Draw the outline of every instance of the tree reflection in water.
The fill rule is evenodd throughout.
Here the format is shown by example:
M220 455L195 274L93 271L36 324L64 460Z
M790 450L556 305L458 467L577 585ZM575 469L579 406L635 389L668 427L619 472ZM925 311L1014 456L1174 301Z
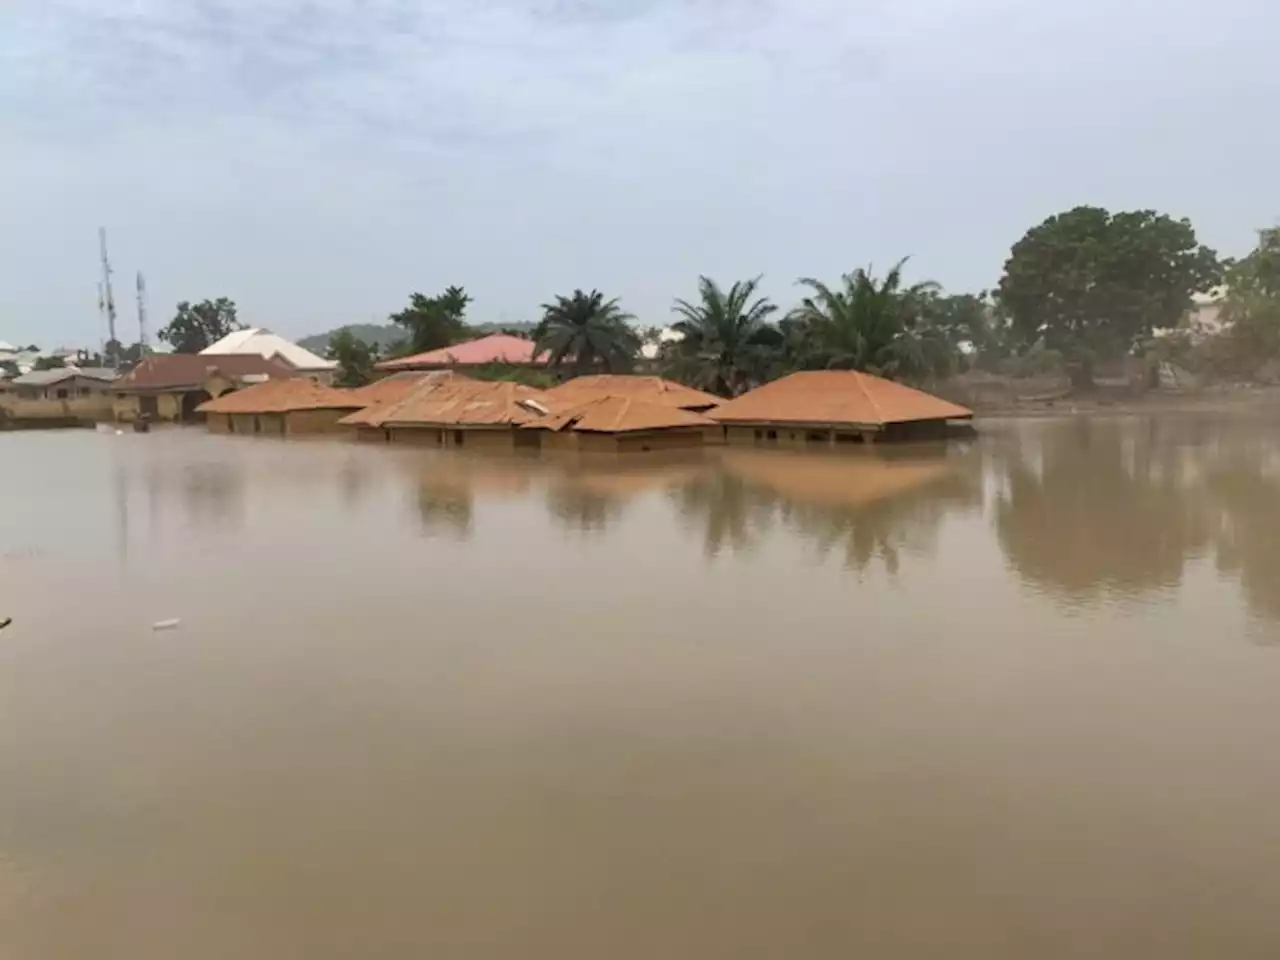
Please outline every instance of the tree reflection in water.
M1009 562L1025 581L1069 599L1085 599L1104 593L1133 596L1152 590L1176 587L1181 581L1186 560L1209 546L1209 515L1202 488L1189 470L1171 431L1155 422L1080 420L1075 422L1033 425L993 444L992 460L1002 481L995 507L995 524L999 542Z
M437 480L429 476L422 476L417 484L415 503L422 531L430 536L441 532L460 540L467 540L472 533L474 508L472 492L467 486Z
M954 511L980 508L982 487L976 460L959 447L914 447L896 450L812 454L749 450L725 450L719 471L681 489L676 501L685 516L702 518L707 555L714 556L726 547L733 551L750 551L775 524L796 532L815 545L821 557L842 548L846 567L860 572L879 560L891 574L898 570L902 553L932 553L942 518Z

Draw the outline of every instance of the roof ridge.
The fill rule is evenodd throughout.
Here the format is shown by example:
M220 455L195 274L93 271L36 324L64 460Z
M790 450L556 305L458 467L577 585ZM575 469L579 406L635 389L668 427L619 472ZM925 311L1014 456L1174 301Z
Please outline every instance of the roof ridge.
M878 422L884 423L884 414L876 400L867 389L865 384L863 372L855 370L853 373L855 377L855 381L875 414Z

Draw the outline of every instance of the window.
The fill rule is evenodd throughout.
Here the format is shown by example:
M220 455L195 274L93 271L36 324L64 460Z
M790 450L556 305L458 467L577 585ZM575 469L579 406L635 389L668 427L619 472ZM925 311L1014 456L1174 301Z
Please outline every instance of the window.
M59 388L56 392L57 399L67 399L69 393L66 388Z
M767 439L770 440L776 441L778 436L776 430L769 430L767 433Z
M86 387L83 387L78 390L78 396L83 397L88 397L90 394L90 389Z

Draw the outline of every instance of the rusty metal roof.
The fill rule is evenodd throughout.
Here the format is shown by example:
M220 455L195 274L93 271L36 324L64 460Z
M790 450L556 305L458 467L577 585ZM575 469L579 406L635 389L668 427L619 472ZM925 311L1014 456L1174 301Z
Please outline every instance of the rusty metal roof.
M326 386L306 377L271 380L228 393L200 405L196 410L203 413L244 414L277 413L317 409L352 409L361 407L362 403L349 391Z
M210 375L219 374L232 382L248 377L292 378L298 376L297 371L281 362L254 354L235 355L152 354L145 357L127 374L115 381L114 389L126 391L156 391L198 388Z
M574 405L602 396L620 396L672 407L701 411L724 403L723 398L656 376L620 375L603 374L577 377L547 391L547 396L560 405Z
M621 396L602 395L527 423L529 427L555 431L570 430L606 433L616 433L716 426L716 422L702 415L675 407Z
M882 427L887 424L926 420L970 418L973 411L902 384L857 371L806 371L792 374L755 389L710 411L708 415L721 422L764 423L794 423Z
M537 407L547 408L539 402L544 391L509 381L466 381L449 384L438 389L417 391L408 398L384 411L377 419L377 425L500 426L524 424L543 415ZM531 407L523 405L531 401L536 405Z
M427 396L443 389L466 389L482 383L452 371L402 373L386 379L412 378L407 392L402 396L382 402L373 402L364 409L351 414L339 421L341 424L353 426L380 426L398 414L406 405L420 401ZM362 392L370 388L366 387L353 392L367 398ZM369 387L377 386L371 383Z

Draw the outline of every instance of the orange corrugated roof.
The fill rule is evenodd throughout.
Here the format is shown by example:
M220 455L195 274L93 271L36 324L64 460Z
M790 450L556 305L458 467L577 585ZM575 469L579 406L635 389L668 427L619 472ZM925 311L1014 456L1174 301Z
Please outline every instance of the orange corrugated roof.
M723 398L656 376L618 375L603 374L577 377L547 391L547 395L556 403L575 405L600 396L621 396L671 407L695 410L702 410L724 403Z
M540 418L528 424L529 427L559 431L568 429L604 433L616 433L697 427L716 426L716 422L702 415L671 406L624 397L604 395L593 398L570 408Z
M204 403L197 408L198 412L238 414L277 413L316 409L348 409L362 407L361 401L353 397L350 391L326 386L308 378L271 380L229 393Z
M520 405L526 401L540 402L544 391L509 381L486 382L482 381L467 381L432 390L418 390L404 401L389 408L378 419L379 424L402 425L495 426L523 424L542 415L539 411Z
M902 384L857 371L806 371L792 374L759 387L710 411L708 415L720 422L836 424L882 427L887 424L926 420L969 418L973 411Z
M436 371L427 373L400 374L396 377L414 377L408 392L399 398L380 403L375 403L340 420L341 424L353 426L378 426L394 417L404 407L438 391L446 389L466 389L484 383L451 371Z

